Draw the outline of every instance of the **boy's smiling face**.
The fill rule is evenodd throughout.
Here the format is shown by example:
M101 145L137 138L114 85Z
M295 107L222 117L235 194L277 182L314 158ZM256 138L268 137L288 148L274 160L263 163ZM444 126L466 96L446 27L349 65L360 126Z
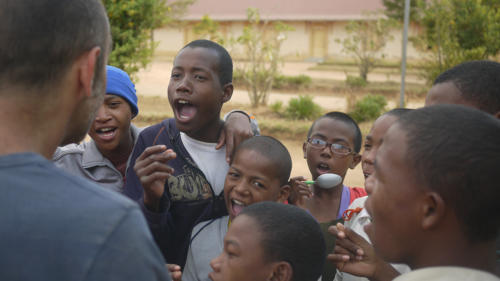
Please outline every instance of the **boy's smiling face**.
M224 196L227 209L231 220L239 214L243 208L254 203L265 201L270 201L283 202L288 198L289 192L289 185L281 186L277 169L273 162L269 158L254 150L245 148L245 149L238 150L226 176L224 187Z
M365 203L366 209L372 217L371 224L366 225L364 229L369 236L378 254L387 261L393 262L412 263L404 258L413 255L408 253L416 253L424 242L418 240L421 233L419 228L420 224L419 217L421 209L419 203L422 193L422 188L415 183L415 177L406 159L407 148L406 135L397 124L390 128L384 136L384 140L376 156L374 174L366 180L365 188L370 195Z
M207 139L207 135L217 133L219 128L219 116L222 104L230 99L232 94L232 84L221 85L219 78L219 57L215 50L199 47L192 48L186 47L180 51L174 61L171 77L168 88L168 96L170 104L174 112L177 127L183 132L196 139L204 141L212 141Z
M314 180L320 175L326 173L334 173L340 176L344 179L348 168L353 169L360 162L360 157L357 153L344 156L338 155L334 155L329 145L322 149L315 148L306 141L303 145L304 158L306 158L311 175ZM355 131L353 127L346 123L332 118L325 117L316 121L314 126L311 131L309 139L319 139L327 142L340 144L349 148L354 152L354 145Z
M131 138L130 125L131 124L132 114L130 106L124 99L116 95L109 94L106 95L103 103L98 111L95 119L89 131L89 134L94 141L101 152L106 151L113 151L126 141L126 138Z

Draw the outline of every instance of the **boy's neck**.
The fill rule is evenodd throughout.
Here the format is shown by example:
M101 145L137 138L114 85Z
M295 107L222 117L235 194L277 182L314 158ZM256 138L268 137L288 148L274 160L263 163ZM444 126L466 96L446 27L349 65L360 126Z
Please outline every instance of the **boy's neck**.
M415 264L411 265L412 270L432 266L454 266L465 267L489 272L496 275L495 269L496 265L495 239L490 242L480 242L472 244L467 242L459 243L450 243L448 240L447 243L441 243L441 245L450 245L449 248L429 245L427 244L425 248L430 250L415 261Z
M218 119L213 122L196 131L190 132L183 132L189 137L202 142L213 143L214 143L218 142L219 138L220 135L224 126L224 121L219 119Z
M315 196L317 200L324 201L330 201L334 200L335 201L340 200L343 190L343 183L340 184L332 188L327 189L321 188L313 184L313 189L314 195L313 199Z

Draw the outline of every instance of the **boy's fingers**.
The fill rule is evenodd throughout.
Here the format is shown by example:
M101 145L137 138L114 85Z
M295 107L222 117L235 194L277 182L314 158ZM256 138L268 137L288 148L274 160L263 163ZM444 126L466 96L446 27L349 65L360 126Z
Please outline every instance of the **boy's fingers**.
M235 146L234 135L229 133L230 132L226 131L227 136L226 137L226 161L229 163Z
M146 158L150 155L153 154L160 153L166 150L168 148L164 145L155 145L153 146L147 147L139 156L137 159L137 161L142 160Z
M332 262L337 263L344 263L349 261L351 256L343 254L339 254L333 253L334 254L328 254L326 258Z
M368 246L371 246L364 238L351 229L349 228L345 228L345 231L346 235L349 239L351 241L356 245L358 249L357 252L358 255L364 255L364 250L362 249Z
M225 139L226 135L225 132L225 128L223 128L221 133L218 139L217 144L215 148L217 150L221 149L224 145L225 143Z
M161 153L152 154L143 159L137 160L134 166L134 170L138 173L138 171L153 164L154 163L159 163L165 166L167 162L175 158L176 158L176 153L169 149L167 150Z
M328 228L328 232L335 236L338 239L344 239L346 237L344 232L339 229L338 224L336 225L338 226L331 226Z
M357 243L352 240L351 239L347 233L350 229L345 227L344 231L340 231L337 233L337 237L344 236L345 238L336 240L336 247L337 245L340 247L344 248L350 252L354 255L364 256L364 252L361 246Z
M136 173L138 177L147 176L152 174L156 172L162 172L170 174L174 174L174 169L171 167L165 164L158 162L154 162L149 165L144 167L142 167L136 170Z
M140 179L141 183L146 186L151 184L156 181L161 180L161 181L165 180L171 176L171 174L170 173L160 172L155 172L155 173L148 175L141 176Z

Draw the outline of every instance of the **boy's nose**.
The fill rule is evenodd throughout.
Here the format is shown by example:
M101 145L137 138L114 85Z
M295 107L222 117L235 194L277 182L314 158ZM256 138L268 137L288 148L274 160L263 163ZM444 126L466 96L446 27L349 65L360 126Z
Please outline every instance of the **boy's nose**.
M105 122L111 119L111 116L110 116L106 106L105 105L101 105L98 110L96 114L95 121L100 122Z
M192 88L192 85L187 76L187 75L180 81L179 82L177 86L176 91L186 93L190 93Z
M248 194L248 189L246 183L242 180L235 185L234 189L237 193L241 195L245 195Z
M222 253L218 256L215 258L214 258L210 261L210 265L214 272L219 272L220 270L220 263L221 263L220 261L221 257L224 253L224 252Z
M326 145L321 151L321 156L330 158L331 156L332 158L333 153L331 149L331 145Z

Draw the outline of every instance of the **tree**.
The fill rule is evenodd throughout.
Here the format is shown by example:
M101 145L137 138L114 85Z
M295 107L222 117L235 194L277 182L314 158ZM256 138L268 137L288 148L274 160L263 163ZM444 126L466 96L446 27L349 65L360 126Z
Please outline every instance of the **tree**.
M385 13L388 17L403 23L404 17L405 0L383 0L383 4L385 7ZM410 0L410 20L413 22L418 22L418 18L421 12L420 9L422 6L421 2L425 2L427 0Z
M112 0L102 0L107 11L110 23L113 42L113 49L109 58L109 64L116 66L123 69L133 77L136 72L147 65L151 61L154 50L157 44L153 39L153 30L160 27L176 22L186 11L188 6L192 4L196 0L177 0L174 2L167 2L167 0L130 0L126 1Z
M274 78L279 75L279 67L281 60L280 51L281 45L286 38L286 32L292 28L280 22L275 23L270 27L268 21L262 21L258 10L250 8L247 11L248 25L244 27L242 35L237 38L237 43L243 46L245 57L249 60L237 69L241 72L247 88L252 106L267 105L268 94L272 87Z
M222 45L225 45L225 41L223 35L220 33L219 28L219 23L211 19L208 15L203 15L202 20L193 27L193 31L196 35L207 39L218 43Z
M343 52L354 57L358 66L360 77L366 81L368 73L373 69L378 61L386 55L379 53L388 41L393 39L393 37L389 31L395 24L393 20L388 19L378 18L379 19L356 21L350 21L345 29L349 37L342 39L344 40L337 39L336 42L341 43L343 47Z
M434 0L420 5L426 5L421 16L424 32L418 37L413 39L415 45L419 48L425 50L429 50L430 54L423 64L425 72L422 74L428 83L432 83L440 73L464 61L486 59L496 56L500 50L500 11L499 4L495 1L467 0Z

